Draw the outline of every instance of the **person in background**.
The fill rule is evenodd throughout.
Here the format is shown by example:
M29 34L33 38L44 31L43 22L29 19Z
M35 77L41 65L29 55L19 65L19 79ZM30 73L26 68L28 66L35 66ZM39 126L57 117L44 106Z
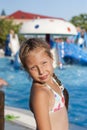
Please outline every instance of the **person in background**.
M56 46L57 53L58 57L58 65L61 70L63 67L63 63L64 63L63 59L64 55L64 42L63 37L57 37L59 38L55 38Z
M30 106L31 110L34 114L34 118L35 116L37 130L68 130L68 121L67 110L68 102L67 104L68 99L68 95L67 92L65 97L64 93L65 89L62 84L61 82L54 73L53 64L53 57L49 47L47 43L41 39L37 38L33 38L29 39L23 43L19 51L19 56L22 64L25 69L33 79L32 84L30 100Z
M5 56L15 56L18 51L19 51L20 45L18 35L13 31L15 30L11 29L9 34L7 35L6 40L5 54Z
M17 52L18 52L20 47L18 35L16 34L15 34L14 30L11 29L10 32L10 38L9 47L11 50L12 54L10 55L15 56Z
M87 50L87 31L85 29L84 36L84 48L86 48Z
M79 37L80 39L81 33L81 27L77 27L77 35L74 36L74 42L77 46L78 42Z
M80 35L79 39L78 37L78 42L77 43L80 48L83 48L84 46L84 30L82 28Z
M5 56L11 56L11 52L12 54L10 47L9 48L10 39L10 35L9 33L6 37L5 46Z

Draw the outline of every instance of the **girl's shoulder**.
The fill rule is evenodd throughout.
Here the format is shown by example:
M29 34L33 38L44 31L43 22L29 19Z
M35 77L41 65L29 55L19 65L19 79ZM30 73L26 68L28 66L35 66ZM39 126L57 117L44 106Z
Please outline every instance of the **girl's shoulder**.
M37 101L44 100L50 96L48 96L49 92L48 93L47 89L44 85L36 83L37 84L33 84L31 91L31 96L32 100L33 100Z
M39 85L34 84L32 87L31 92L30 100L32 111L38 109L38 111L41 107L41 110L44 103L44 105L48 104L49 104L49 99L48 92L45 87L42 87L44 86L37 84ZM47 106L48 106L49 105L47 105Z
M31 94L35 93L33 94L36 96L40 96L42 95L45 96L43 95L47 96L48 94L48 92L45 86L45 85L37 83L35 84L33 84Z

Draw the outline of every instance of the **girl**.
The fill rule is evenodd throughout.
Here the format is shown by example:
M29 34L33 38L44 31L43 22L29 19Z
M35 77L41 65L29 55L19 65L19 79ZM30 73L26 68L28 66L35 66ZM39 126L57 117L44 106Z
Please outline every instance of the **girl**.
M33 80L31 91L30 102L31 109L34 114L35 120L36 120L37 130L68 130L68 122L67 111L65 105L65 99L63 93L64 88L61 85L61 83L57 78L54 73L53 66L53 59L52 55L50 51L49 45L44 41L40 39L36 38L32 38L23 43L22 45L19 52L19 56L22 63L27 72L29 73ZM67 102L66 103L67 105Z

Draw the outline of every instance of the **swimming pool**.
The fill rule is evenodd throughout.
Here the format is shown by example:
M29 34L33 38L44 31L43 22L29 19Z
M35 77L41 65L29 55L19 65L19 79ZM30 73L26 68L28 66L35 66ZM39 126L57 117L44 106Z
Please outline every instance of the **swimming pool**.
M86 99L87 91L87 66L86 66L69 65L65 66L64 67L62 70L58 68L57 68L54 70L56 74L61 80L65 87L68 89L70 97L69 106L69 112L68 110L69 120L70 122L81 126L87 127L87 97ZM15 70L13 67L9 58L0 58L0 77L4 78L7 82L8 80L9 85L8 87L4 87L3 90L5 93L5 103L6 105L16 107L25 109L29 109L29 95L31 87L32 80L29 78L27 73L22 70Z

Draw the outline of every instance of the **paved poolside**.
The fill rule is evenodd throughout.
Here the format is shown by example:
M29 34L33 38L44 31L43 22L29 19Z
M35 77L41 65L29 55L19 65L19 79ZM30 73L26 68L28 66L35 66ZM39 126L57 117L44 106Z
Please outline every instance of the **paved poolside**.
M26 127L24 127L23 126L16 124L18 123L10 122L6 121L5 124L5 130L34 130Z
M6 121L5 124L5 130L35 130L30 128L29 128L16 124L18 123L10 122ZM87 130L86 128L84 128L74 125L70 125L70 130Z
M23 126L16 124L18 123L10 122L6 121L5 124L5 130L35 130L30 128L24 127ZM87 130L86 128L84 128L74 125L70 125L70 130Z
M34 118L31 112L30 111L21 109L9 107L5 107L5 115L7 115L8 114L17 116L18 114L19 117L13 120L9 120L11 121L8 120L5 120L5 130L35 130L36 126ZM69 128L71 128L68 130L87 130L87 128L84 128L74 124L70 124Z

